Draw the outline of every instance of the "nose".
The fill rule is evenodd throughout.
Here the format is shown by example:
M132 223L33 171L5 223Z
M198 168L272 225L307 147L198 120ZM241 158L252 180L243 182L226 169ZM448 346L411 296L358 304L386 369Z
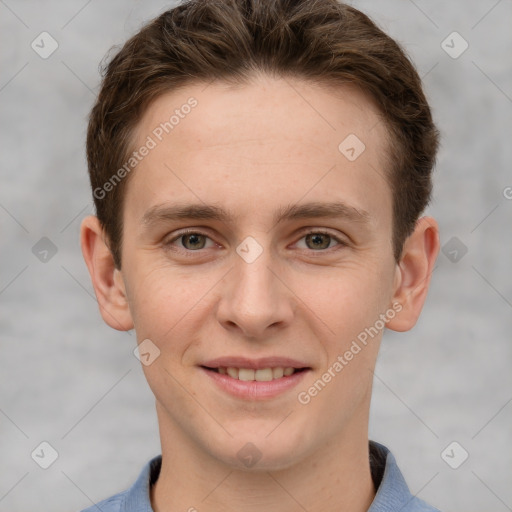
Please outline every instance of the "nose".
M253 261L245 259L237 254L234 255L234 267L227 275L224 280L224 285L217 310L217 317L220 324L226 329L234 332L238 330L240 335L252 340L261 340L290 325L294 314L294 296L287 284L283 269L273 257L270 249L265 247L259 256Z

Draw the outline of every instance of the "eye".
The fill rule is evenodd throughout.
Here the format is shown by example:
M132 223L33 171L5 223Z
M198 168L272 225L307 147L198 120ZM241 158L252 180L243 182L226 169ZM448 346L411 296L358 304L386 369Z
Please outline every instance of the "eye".
M324 232L320 231L310 231L304 235L301 239L305 239L306 249L311 249L314 251L320 251L331 248L331 242L333 241L337 242L337 245L346 246L347 244L337 237L329 233Z
M178 251L189 252L194 252L206 248L206 241L211 239L207 235L196 231L189 231L185 232L182 232L168 241L164 242L165 247L170 247ZM176 242L179 241L179 245L175 247L174 242Z
M199 252L204 249L210 248L216 245L211 238L207 235L198 231L183 231L177 234L172 238L164 242L165 248L188 255L195 252ZM336 250L335 247L341 248L347 246L347 243L332 234L321 231L311 231L306 233L300 238L298 243L305 239L305 247L298 248L309 250L316 252L327 252L328 248ZM210 241L210 245L206 246L208 241ZM336 242L333 247L333 242Z

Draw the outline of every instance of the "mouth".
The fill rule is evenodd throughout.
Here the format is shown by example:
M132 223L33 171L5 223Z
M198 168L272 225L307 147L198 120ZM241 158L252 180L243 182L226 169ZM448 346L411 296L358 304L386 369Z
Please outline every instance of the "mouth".
M312 368L292 360L280 358L255 361L229 358L198 366L215 388L237 399L246 401L267 400L281 396L286 396L286 392L297 386L304 377Z
M297 373L303 372L309 369L308 367L299 368L289 367L271 367L258 369L246 368L226 367L222 366L218 367L212 367L202 366L205 370L227 376L233 379L248 382L252 381L263 382L268 382L289 377Z

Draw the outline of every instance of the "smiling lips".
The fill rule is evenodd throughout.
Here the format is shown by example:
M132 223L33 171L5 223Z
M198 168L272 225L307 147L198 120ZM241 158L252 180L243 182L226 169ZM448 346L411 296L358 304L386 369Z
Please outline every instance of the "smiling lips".
M232 378L244 381L251 381L266 382L281 378L284 376L289 376L297 371L301 371L291 367L279 367L258 369L256 370L249 368L220 367L212 369L221 374L228 375Z
M288 358L278 357L268 357L257 359L252 359L241 357L223 357L205 362L202 367L241 381L250 381L267 382L289 376L300 370L309 369L308 365L302 362Z
M269 398L291 388L302 379L304 373L312 368L303 362L288 358L274 357L263 358L256 360L245 358L225 357L208 361L201 366L212 379L222 388L230 393L243 398Z

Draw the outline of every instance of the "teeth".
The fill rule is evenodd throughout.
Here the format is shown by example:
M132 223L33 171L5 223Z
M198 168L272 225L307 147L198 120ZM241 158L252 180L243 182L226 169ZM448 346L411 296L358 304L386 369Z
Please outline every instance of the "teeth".
M218 372L222 374L226 374L235 379L246 381L256 381L263 382L281 378L284 376L290 376L295 372L295 368L291 367L287 367L285 368L281 367L260 369L256 370L252 369L228 367L227 368L219 367Z
M238 379L238 369L229 367L229 368L226 369L229 376L233 378Z
M273 371L273 378L275 378L275 379L283 377L284 373L284 369L281 367L277 368L274 368Z
M247 381L251 381L255 380L255 371L252 369L239 369L238 372L238 379L240 380Z
M273 371L270 367L266 369L259 369L255 371L255 380L260 382L269 381L273 380Z

